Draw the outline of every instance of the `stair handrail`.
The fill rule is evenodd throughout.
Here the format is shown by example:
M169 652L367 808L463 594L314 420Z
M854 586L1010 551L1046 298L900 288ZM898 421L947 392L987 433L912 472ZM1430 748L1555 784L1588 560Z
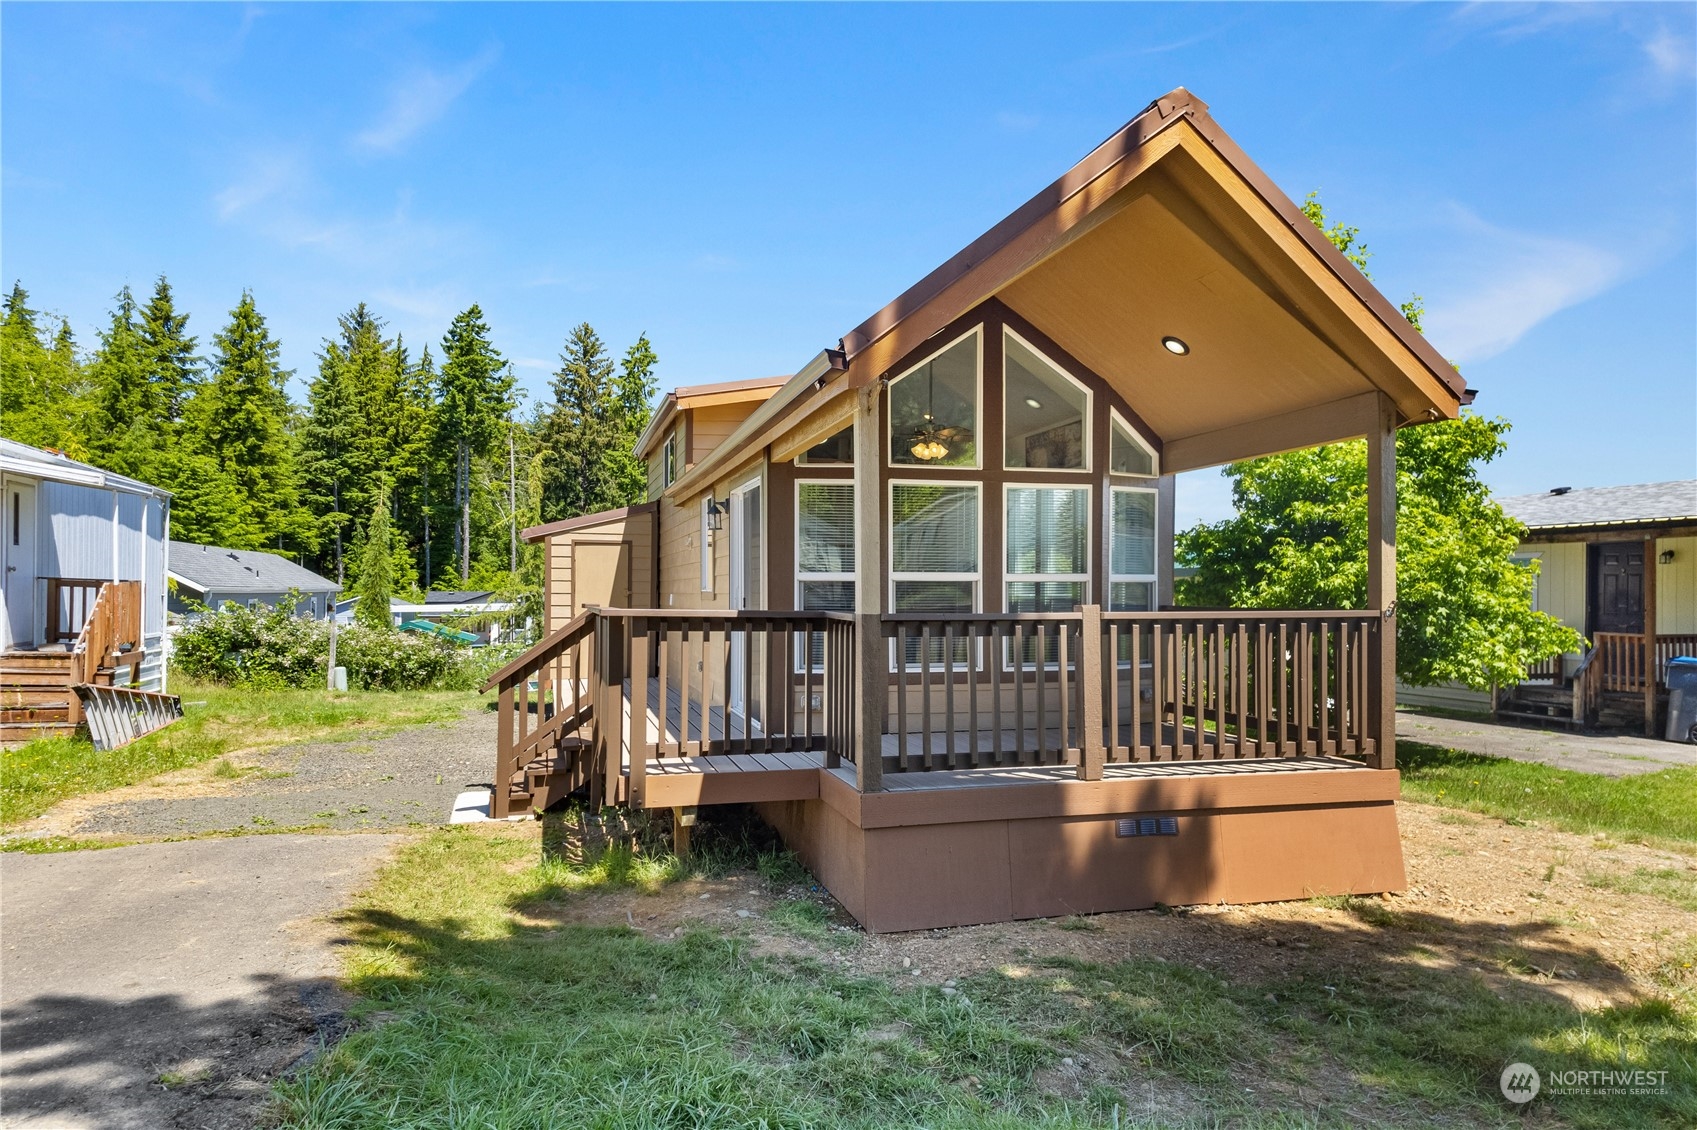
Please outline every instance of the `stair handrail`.
M140 618L139 581L102 582L93 607L73 646L73 681L77 683L93 683L101 668L115 668L120 655L128 658L132 666L132 682L139 681L141 630Z
M586 610L571 621L542 639L488 677L480 689L481 694L496 689L507 689L517 684L521 676L527 679L544 665L593 633L595 620L599 610L593 607Z
M506 818L509 808L509 788L531 759L549 745L592 722L595 697L584 685L584 679L595 680L590 657L573 651L596 635L600 619L597 608L589 608L565 625L551 633L492 674L479 689L484 693L498 688L496 761L490 811L492 818ZM529 686L533 678L537 684L534 700Z

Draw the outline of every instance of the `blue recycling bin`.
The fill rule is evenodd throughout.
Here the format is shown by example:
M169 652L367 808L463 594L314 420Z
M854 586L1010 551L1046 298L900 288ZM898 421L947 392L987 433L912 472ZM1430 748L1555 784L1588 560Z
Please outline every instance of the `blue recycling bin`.
M1669 691L1668 722L1666 740L1697 743L1697 657L1680 656L1668 660L1666 671L1666 681Z

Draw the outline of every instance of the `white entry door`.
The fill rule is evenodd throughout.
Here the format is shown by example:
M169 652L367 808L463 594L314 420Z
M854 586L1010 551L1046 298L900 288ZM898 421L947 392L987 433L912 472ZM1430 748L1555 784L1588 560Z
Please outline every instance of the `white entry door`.
M733 611L764 608L762 491L759 481L755 480L732 491L730 498L730 577L729 604ZM752 681L748 672L748 636L739 632L731 637L731 678L728 697L731 714L736 715L734 733L741 738L747 725L759 727L759 672ZM727 718L727 738L733 733L733 719Z
M36 645L35 591L37 576L36 540L36 484L30 481L7 479L0 486L4 501L3 554L5 565L4 596L5 608L4 623L6 647L32 647Z

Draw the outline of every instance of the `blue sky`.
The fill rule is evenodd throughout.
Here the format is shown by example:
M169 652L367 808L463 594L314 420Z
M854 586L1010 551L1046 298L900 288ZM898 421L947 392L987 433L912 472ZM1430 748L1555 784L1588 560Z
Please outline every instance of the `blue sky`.
M454 311L479 301L529 393L542 395L566 330L587 319L619 350L645 330L656 343L666 386L791 371L1032 194L1159 94L1184 84L1293 198L1319 188L1330 211L1365 231L1375 280L1391 298L1426 297L1428 336L1463 368L1484 412L1513 420L1510 453L1487 472L1499 493L1697 476L1697 9L1690 5L1136 5L1128 6L50 5L7 2L0 17L0 278L22 280L38 306L67 315L86 347L123 283L141 290L166 273L204 343L245 288L251 288L302 378L339 312L364 299L415 347L438 340ZM1179 522L1220 515L1230 503L1214 471L1182 483Z

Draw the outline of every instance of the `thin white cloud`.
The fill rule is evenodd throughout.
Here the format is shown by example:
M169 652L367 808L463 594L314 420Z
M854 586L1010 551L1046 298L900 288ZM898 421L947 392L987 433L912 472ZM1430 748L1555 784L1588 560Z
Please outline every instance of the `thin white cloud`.
M1433 295L1424 319L1427 334L1452 360L1462 363L1482 360L1506 351L1545 319L1608 290L1627 274L1627 262L1614 252L1576 240L1519 232L1493 225L1465 210L1456 208L1454 232L1463 251L1455 255L1452 281Z
M264 203L289 193L298 188L303 178L302 163L296 155L284 152L268 152L255 155L242 175L214 195L213 199L220 220L227 221Z
M522 357L515 357L510 359L513 366L520 369L535 370L547 372L552 371L555 367L555 363L545 359Z
M394 152L415 135L442 116L494 62L500 52L496 46L490 44L466 62L447 71L419 69L408 74L392 88L388 104L378 119L353 139L357 147L375 153Z
M1037 128L1041 123L1041 118L1038 114L1007 111L1001 111L996 116L996 122L1004 130L1015 133L1022 133L1029 132Z
M1664 27L1660 27L1643 44L1645 52L1658 74L1668 79L1690 78L1697 74L1697 49L1691 40L1675 34Z
M434 287L416 288L380 287L373 291L373 300L378 310L395 310L419 320L446 323L463 307L454 288L443 285Z

